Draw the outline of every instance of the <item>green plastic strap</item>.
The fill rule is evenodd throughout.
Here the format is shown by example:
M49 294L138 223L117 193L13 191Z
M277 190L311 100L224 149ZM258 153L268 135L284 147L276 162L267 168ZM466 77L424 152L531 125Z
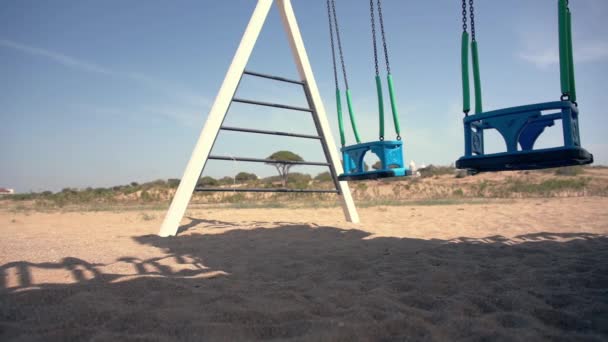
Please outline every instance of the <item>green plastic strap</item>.
M395 96L393 81L392 75L388 73L387 77L389 92L391 104L391 108L392 112L395 131L398 137L400 137L401 136L400 131L400 126Z
M471 47L472 51L473 74L474 80L475 102L475 114L483 112L482 103L482 96L480 75L479 64L478 48L477 41L472 41Z
M379 75L376 75L375 80L376 78L377 94L378 98L379 120L379 135L382 140L384 136L384 111L383 96L381 80Z
M572 38L571 13L568 9L567 14L567 28L568 40L567 38L568 46L568 54L569 70L570 92L570 100L573 102L577 102L576 87L574 68L574 60L573 55Z
M345 146L345 136L343 124L343 119L342 110L340 89L336 87L336 101L338 118L339 130L340 136L341 146Z
M469 71L468 64L469 60L468 56L469 42L469 36L467 32L463 31L462 35L461 52L461 60L462 80L463 102L463 112L468 113L470 110L470 96L469 75Z
M560 75L561 87L562 94L570 94L571 90L570 77L570 72L569 67L570 67L568 47L568 37L567 12L568 12L567 5L567 0L558 0L558 16L559 38Z
M357 143L360 143L360 138L358 132L353 109L351 97L349 88L346 91L347 107L348 105L349 115L354 135Z

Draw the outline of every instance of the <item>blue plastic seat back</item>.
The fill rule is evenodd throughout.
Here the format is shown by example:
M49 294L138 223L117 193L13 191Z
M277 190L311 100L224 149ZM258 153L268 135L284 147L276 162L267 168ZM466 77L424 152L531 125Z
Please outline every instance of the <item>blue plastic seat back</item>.
M533 150L535 142L542 134L546 127L552 127L556 120L562 120L564 143L563 147L580 147L578 124L578 108L568 101L559 101L516 107L470 115L464 119L465 139L465 157L476 155L487 155L484 150L483 132L488 129L494 129L498 131L504 140L506 148L506 153L515 153ZM548 114L543 114L544 110L553 112Z
M581 147L578 120L578 107L569 101L557 101L510 108L470 115L464 119L465 147L465 155L458 160L456 164L457 168L466 168L479 171L524 170L563 166L588 164L593 162L593 156ZM544 132L547 127L554 126L556 120L562 120L562 127L563 145L548 148L534 149L537 140ZM505 143L506 151L494 153L485 153L484 146L484 130L494 129L500 133Z
M404 166L403 157L403 146L402 141L375 141L373 142L362 143L354 145L346 146L341 149L343 155L344 169L345 171L343 176L355 175L388 174L394 176L402 176L407 174L407 170ZM366 154L371 151L377 156L381 164L379 168L375 170L366 171L364 160Z

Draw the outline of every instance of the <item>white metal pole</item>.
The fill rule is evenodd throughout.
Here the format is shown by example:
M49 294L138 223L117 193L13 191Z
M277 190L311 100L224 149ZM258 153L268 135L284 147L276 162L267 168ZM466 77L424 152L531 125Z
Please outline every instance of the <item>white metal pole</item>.
M314 107L314 115L317 115L321 130L327 144L327 149L330 155L330 163L332 163L335 170L342 170L340 159L335 147L336 146L331 132L330 127L322 101L312 70L290 0L277 0L278 5L284 28L287 34L291 48L298 70L301 79L307 83L309 90L312 103ZM348 222L359 223L359 217L347 182L343 181L338 183L342 194L340 196L345 217Z
M176 234L193 192L230 104L238 86L239 82L272 4L273 0L258 0L257 4L241 40L240 44L237 50L213 105L210 110L207 120L200 135L168 211L159 232L159 236L171 236Z

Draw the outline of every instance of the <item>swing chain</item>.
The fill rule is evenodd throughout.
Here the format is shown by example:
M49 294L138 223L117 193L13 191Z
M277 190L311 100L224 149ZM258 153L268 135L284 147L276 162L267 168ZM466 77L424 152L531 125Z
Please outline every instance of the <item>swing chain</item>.
M333 32L333 28L331 12L330 7L330 0L327 0L327 4L328 18L329 23L330 41L332 57L333 67L333 72L335 84L336 89L340 88L339 87L337 71L336 59L335 52L335 46Z
M380 75L379 74L379 67L377 51L376 32L375 24L374 11L374 7L373 0L370 0L370 12L371 20L372 38L373 46L375 69L376 76Z
M385 34L383 19L382 13L382 9L381 0L377 0L378 14L380 27L381 31L381 35L386 64L387 72L387 74L391 75L389 60L388 52Z
M474 11L474 0L469 0L470 10L471 29L471 37L473 42L477 41L476 40L475 35L475 30Z
M467 30L467 13L466 4L466 0L462 0L462 23L463 32L466 32Z
M336 13L335 0L331 0L332 9L334 22L335 24L336 35L338 46L339 55L342 69L345 85L345 89L349 89L346 70L341 42L340 33L337 17Z

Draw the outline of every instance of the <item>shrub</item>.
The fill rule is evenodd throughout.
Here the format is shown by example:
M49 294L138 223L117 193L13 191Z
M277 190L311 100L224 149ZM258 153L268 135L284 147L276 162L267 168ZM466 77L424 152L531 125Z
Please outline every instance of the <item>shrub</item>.
M398 198L402 198L402 194L405 190L409 190L409 184L401 183L403 182L397 182L399 183L395 183L392 188L393 195Z
M464 193L462 189L458 188L458 189L453 190L452 196L453 194L453 196L462 197L464 196Z
M562 191L582 191L590 183L590 178L582 177L583 178L565 179L550 179L543 181L540 183L532 183L524 181L518 179L514 180L511 179L507 188L508 191L512 192L542 195L547 196Z
M223 185L231 185L235 183L235 179L231 177L227 176L225 176L218 180L218 184Z
M148 221L153 220L157 217L155 215L146 213L141 213L141 217L144 221Z
M455 176L455 178L463 178L467 176L468 175L468 171L466 170L457 170Z
M255 174L251 173L243 172L239 172L235 177L236 182L240 182L239 183L257 180L258 178Z
M197 186L216 186L219 184L218 180L214 179L214 178L209 176L205 176L205 177L200 178L197 183Z
M267 183L280 182L282 181L280 176L270 176L262 179L262 182Z
M167 186L167 184L165 181L165 180L160 179L158 180L148 182L141 185L146 189L157 188L163 188Z
M477 184L477 196L482 197L485 195L485 192L488 187L489 183L488 181L484 180Z
M309 183L312 179L311 175L301 173L293 172L294 173L290 173L287 179L287 187L291 188L300 189L305 189L307 188Z
M331 175L329 171L324 172L320 173L314 177L314 180L321 182L329 182L333 180Z
M308 182L312 180L312 177L308 174L306 174L295 172L291 173L290 172L288 179L288 183L291 182Z
M450 175L454 174L456 169L452 166L441 166L429 165L428 167L422 168L418 170L423 178L444 175Z
M241 193L237 193L224 197L224 201L228 203L236 203L243 202L246 198L245 194Z
M144 190L145 191L142 191L140 196L141 200L145 202L149 202L153 201L153 197L148 191Z
M18 201L25 201L30 200L34 198L34 194L32 193L29 193L25 194L15 194L10 196L10 199Z
M578 165L576 166L570 166L557 168L555 171L555 175L564 176L574 176L582 174L584 171L583 167Z

